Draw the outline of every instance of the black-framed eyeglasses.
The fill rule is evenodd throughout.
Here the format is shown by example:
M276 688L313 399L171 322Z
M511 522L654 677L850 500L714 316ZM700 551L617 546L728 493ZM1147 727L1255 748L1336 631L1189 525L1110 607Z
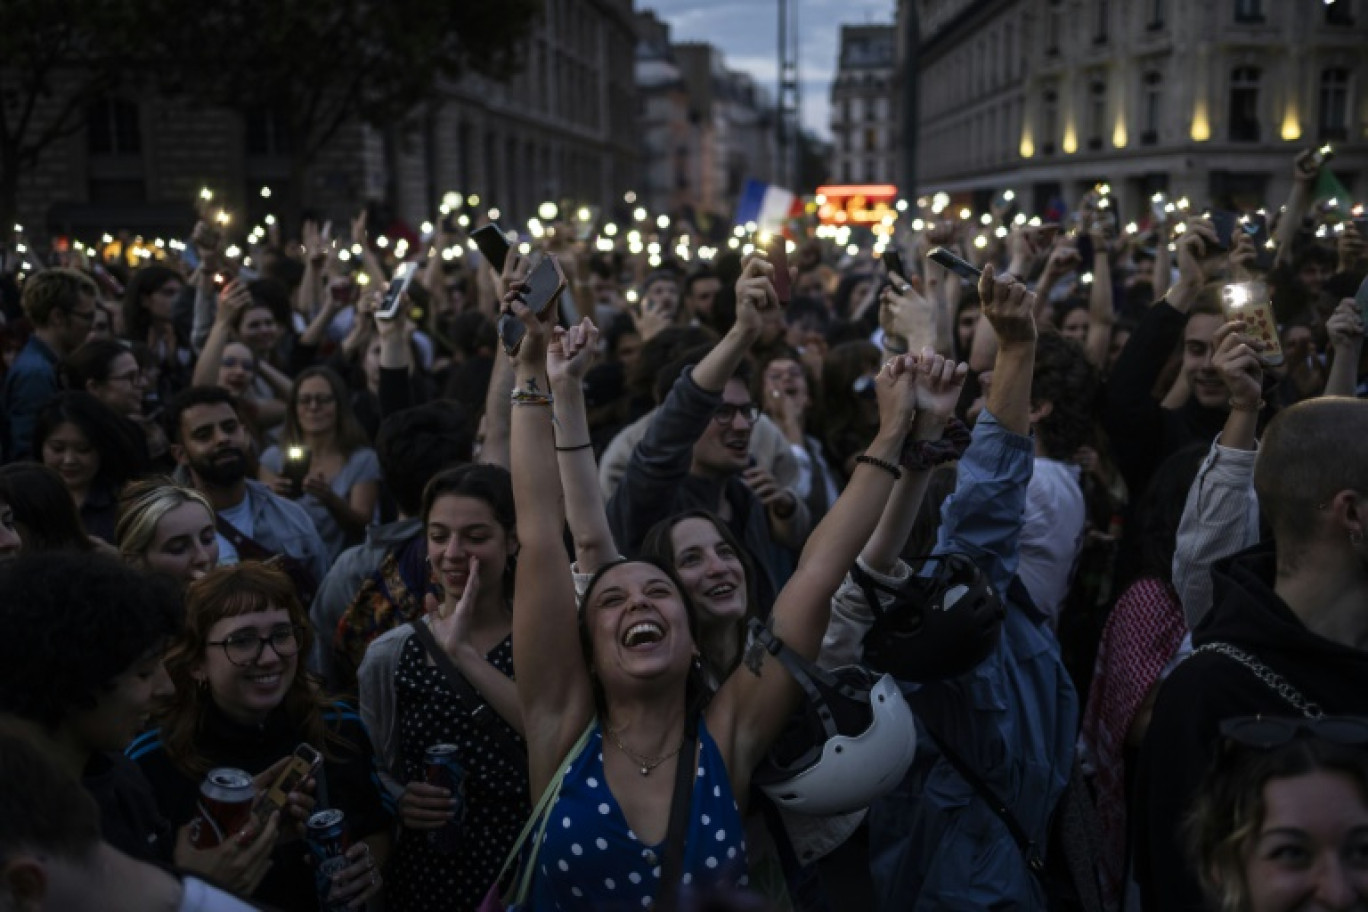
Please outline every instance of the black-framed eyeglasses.
M1310 737L1343 746L1359 747L1368 745L1368 718L1345 716L1327 716L1312 718L1248 716L1223 720L1219 728L1222 738L1241 746L1266 750L1284 746L1299 737Z
M268 644L280 658L289 658L298 654L302 647L305 631L302 626L277 627L265 635L259 635L245 631L233 634L219 641L210 641L205 645L221 647L227 658L232 664L240 666L250 666L258 661Z
M758 419L760 408L754 402L741 405L729 403L723 403L716 408L713 414L713 420L722 425L729 425L739 415L749 424L754 424Z
M319 394L302 394L297 397L297 401L300 407L325 407L335 404L336 398L332 393L321 393Z

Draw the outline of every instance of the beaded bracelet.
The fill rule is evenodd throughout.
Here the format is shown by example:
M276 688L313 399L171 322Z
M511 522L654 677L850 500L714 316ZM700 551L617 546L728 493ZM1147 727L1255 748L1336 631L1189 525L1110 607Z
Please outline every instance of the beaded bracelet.
M900 480L902 476L902 472L900 468L894 464L865 454L856 457L856 462L870 465L876 467L885 471L892 475L895 481Z

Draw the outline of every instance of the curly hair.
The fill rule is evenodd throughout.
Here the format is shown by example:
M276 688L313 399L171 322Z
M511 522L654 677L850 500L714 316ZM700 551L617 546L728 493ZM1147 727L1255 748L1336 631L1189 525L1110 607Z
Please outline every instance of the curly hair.
M1268 750L1224 744L1205 777L1183 829L1189 857L1213 908L1225 912L1243 912L1249 908L1250 898L1244 869L1253 843L1257 839L1267 811L1265 789L1269 782L1319 772L1340 773L1352 779L1363 801L1368 802L1368 752L1361 747L1342 746L1312 737L1296 737L1285 745Z
M1049 413L1034 424L1045 457L1057 460L1068 460L1089 438L1095 414L1099 383L1097 371L1089 364L1081 346L1048 329L1039 333L1032 379L1031 399L1033 407L1048 402L1051 406Z
M81 298L88 297L94 303L98 298L98 290L94 281L83 273L69 268L51 268L35 274L24 282L21 300L22 310L34 327L41 328L50 325L54 311L72 312L79 307Z
M22 555L0 565L0 609L12 634L0 638L0 709L37 723L51 731L75 714L93 708L112 681L150 653L159 652L180 629L182 614L174 588L165 582L142 573L111 556L57 551Z
M324 712L333 702L322 691L319 681L303 665L313 648L313 632L306 609L301 605L289 575L267 563L248 562L216 568L186 588L186 622L166 654L166 669L175 686L175 695L158 711L162 740L169 758L177 768L196 780L207 773L212 764L195 743L213 695L209 688L200 686L192 672L206 660L209 632L219 620L267 610L285 609L291 625L303 629L298 665L282 704L291 725L307 742L321 748L329 756L327 745L340 745L340 738L325 725Z

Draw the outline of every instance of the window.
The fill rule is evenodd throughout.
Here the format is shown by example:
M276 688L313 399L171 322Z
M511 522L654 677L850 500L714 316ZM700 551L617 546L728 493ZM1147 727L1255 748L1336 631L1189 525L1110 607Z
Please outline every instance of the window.
M1262 0L1235 0L1235 21L1242 23L1255 23L1263 21Z
M1058 133L1058 94L1053 89L1044 93L1042 107L1043 119L1043 140L1041 146L1042 154L1048 155L1053 153L1055 149L1055 140Z
M1328 0L1325 7L1326 23L1332 25L1353 25L1352 6L1352 0Z
M1319 92L1319 136L1322 141L1336 140L1343 141L1348 139L1347 116L1347 103L1349 71L1343 68L1331 68L1322 71Z
M1157 71L1144 74L1142 89L1142 113L1140 141L1142 145L1152 145L1157 143L1162 99L1162 77Z
M1062 21L1062 10L1058 0L1052 0L1047 15L1046 53L1050 55L1058 55L1060 48Z
M1089 123L1088 146L1089 150L1100 150L1103 146L1103 138L1105 130L1106 112L1106 98L1107 88L1105 82L1099 80L1091 83L1089 90Z
M1147 28L1151 30L1157 30L1163 28L1164 22L1165 4L1166 0L1151 0L1150 7L1150 15Z
M1095 9L1096 15L1094 35L1094 43L1099 44L1106 43L1108 35L1109 0L1095 0Z
M1231 141L1258 142L1260 133L1259 114L1259 87L1261 74L1259 69L1252 67L1239 67L1233 71L1231 81L1229 115L1229 137Z
M134 103L118 99L106 98L92 103L87 110L87 132L88 152L93 155L109 155L120 156L135 155L141 153L141 135L138 106Z
M864 133L864 151L868 153L877 151L877 130L872 127L866 127Z
M279 109L264 107L258 107L248 110L245 116L245 142L247 154L257 156L287 156L292 148L287 120Z

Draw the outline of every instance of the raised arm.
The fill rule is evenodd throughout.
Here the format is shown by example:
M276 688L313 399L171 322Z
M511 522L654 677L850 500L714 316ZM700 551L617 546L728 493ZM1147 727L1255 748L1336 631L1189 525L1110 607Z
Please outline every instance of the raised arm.
M1315 161L1315 151L1303 150L1294 160L1292 189L1276 228L1277 245L1274 260L1274 267L1291 265L1295 239L1313 199L1313 190L1320 168Z
M571 576L567 571L563 534L565 511L557 462L546 366L547 347L557 308L549 308L547 323L540 322L513 292L506 295L505 304L528 329L513 362L519 397L510 417L511 475L518 522L519 551L514 602L513 643L518 693L528 746L531 794L539 796L594 712L590 678L580 649L575 593Z
M547 370L554 403L556 434L555 450L565 501L566 516L574 544L578 572L591 575L600 567L619 556L609 525L605 506L598 482L598 472L591 441L583 389L583 379L593 361L599 334L592 321L586 316L581 323L566 330L554 328L547 356Z
M1353 397L1356 391L1358 370L1364 341L1364 327L1357 304L1352 298L1344 298L1326 323L1333 352L1333 359L1323 395Z
M1105 219L1098 219L1093 222L1092 238L1094 254L1092 267L1093 277L1089 299L1089 327L1084 347L1087 360L1100 371L1106 370L1115 318L1111 265L1110 239L1107 235Z
M225 286L220 295L212 326L194 368L192 383L198 386L217 386L223 352L228 343L233 341L232 325L245 308L252 302L246 283L236 278Z
M480 462L510 467L510 395L516 385L512 360L496 356L487 392L484 417L484 440L480 453ZM492 266L487 266L486 273L494 277L494 286L499 296L504 297L511 286L520 281L527 273L527 260L510 250L501 274L495 274Z
M794 573L776 601L772 621L774 634L802 657L815 661L829 620L833 594L868 539L902 472L897 466L916 411L916 356L895 357L885 364L875 381L881 422L877 436L868 447L844 491L810 537ZM722 732L730 748L729 767L734 787L746 785L754 768L784 726L800 695L797 685L777 661L767 655L755 675L745 667L733 673L722 686L708 712L709 727ZM958 372L937 355L934 359L948 383Z

